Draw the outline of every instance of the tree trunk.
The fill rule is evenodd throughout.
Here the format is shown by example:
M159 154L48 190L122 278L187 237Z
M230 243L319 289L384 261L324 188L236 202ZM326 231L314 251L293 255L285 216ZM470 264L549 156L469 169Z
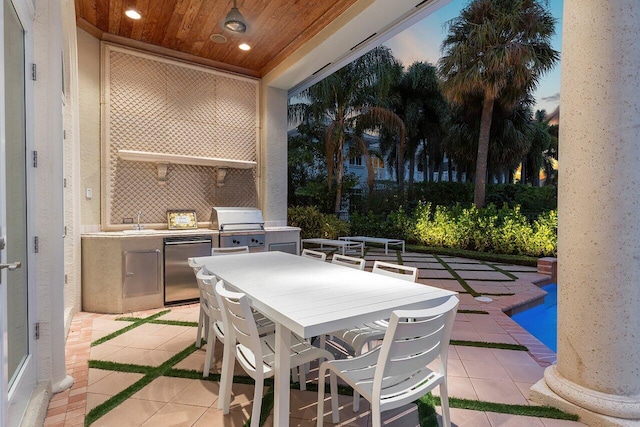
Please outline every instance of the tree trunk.
M397 176L398 190L400 201L404 201L405 198L404 193L404 171L403 144L399 140L397 150Z
M431 157L429 160L429 173L428 182L433 182L434 178L435 167L435 163L433 159Z
M410 194L412 190L414 182L415 162L415 155L412 155L409 160L409 169L408 190Z
M423 157L423 182L430 182L429 176L430 168L429 161L429 157L427 153L427 142L428 141L424 140L423 145L423 153L422 151Z
M452 162L450 158L447 159L448 171L448 182L452 182L453 180L453 173Z
M345 135L341 134L338 144L337 150L336 171L336 196L334 210L335 213L338 217L341 209L342 185L344 165L344 155L343 150L344 140L344 136Z
M540 185L540 170L535 170L535 168L532 168L531 177L531 181L533 186L535 187L539 187Z
M487 166L490 132L495 97L485 94L483 105L480 128L475 176L474 203L477 208L484 207L486 199L486 184Z

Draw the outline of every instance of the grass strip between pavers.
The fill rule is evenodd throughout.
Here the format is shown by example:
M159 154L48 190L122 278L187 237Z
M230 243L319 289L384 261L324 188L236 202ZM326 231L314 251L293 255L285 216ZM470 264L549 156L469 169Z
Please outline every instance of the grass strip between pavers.
M513 296L516 294L514 293L483 293L483 295L488 296Z
M169 320L165 320L160 319L156 320L153 320L147 323L166 325L177 326L193 327L197 327L199 323L195 322L185 321Z
M90 346L93 347L103 343L125 333L126 332L152 320L154 320L159 317L170 312L170 310L164 310L155 314L139 320L133 322L132 324L125 327L107 335L97 340L92 342Z
M89 426L101 417L122 403L157 378L166 372L171 370L173 366L181 361L197 350L194 344L185 349L173 356L157 367L142 366L136 368L144 368L146 374L139 380L119 393L113 396L103 403L92 409L85 417L85 427ZM132 369L135 365L118 364L111 362L104 362L104 367L109 366L114 368L118 367ZM101 362L99 361L89 361L90 368L93 362Z
M148 321L144 322L145 323L159 324L166 325L178 326L197 327L199 323L195 322L186 321L168 320L156 319ZM144 318L132 317L122 317L114 319L117 321L138 322L145 320Z
M474 297L477 297L481 295L472 288L462 277L443 260L439 256L434 254L434 258L444 266L447 270L459 283L466 291Z
M495 270L496 271L501 273L514 280L518 280L518 277L503 269L493 264L482 261L481 260L481 264L485 265Z
M505 414L563 420L576 421L580 418L576 415L567 413L556 408L545 406L507 404L449 397L449 406L452 408L466 409L478 411L500 413ZM421 404L425 406L440 406L441 402L440 398L429 393L418 400L419 410Z
M432 247L412 244L406 245L406 250L409 251L434 255L441 255L493 262L536 267L538 258L522 255L514 255L498 254L472 251L453 248Z
M490 314L489 312L482 310L471 310L461 309L463 310L458 310L457 313L466 314L479 314L486 315Z
M517 344L503 343L497 343L478 341L456 340L450 340L450 345L463 346L472 347L487 348L508 350L523 351L528 351L528 348L525 346Z

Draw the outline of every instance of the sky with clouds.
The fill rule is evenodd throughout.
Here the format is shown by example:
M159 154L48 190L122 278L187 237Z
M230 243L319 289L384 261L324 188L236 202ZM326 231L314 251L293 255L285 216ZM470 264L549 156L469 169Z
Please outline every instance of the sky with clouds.
M452 1L420 22L400 33L384 44L393 50L394 56L400 60L406 67L416 61L425 61L435 64L440 57L440 49L442 41L447 34L446 22L459 15L461 9L468 4L468 0L452 0ZM537 90L533 93L536 100L535 109L545 109L550 114L559 104L560 82L560 61L553 69L542 77ZM555 50L561 51L561 37L563 0L549 0L549 9L557 20L556 33L552 39L552 45Z

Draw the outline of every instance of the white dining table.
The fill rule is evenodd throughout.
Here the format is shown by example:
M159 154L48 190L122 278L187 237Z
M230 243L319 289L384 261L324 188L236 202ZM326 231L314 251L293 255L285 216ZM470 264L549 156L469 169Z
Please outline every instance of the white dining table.
M230 287L247 295L253 306L276 323L276 359L274 377L274 426L285 427L289 425L290 394L290 367L289 350L292 332L304 338L309 338L372 321L388 318L393 310L429 308L440 304L456 293L438 288L302 257L282 252L257 252L222 256L200 257L194 259Z

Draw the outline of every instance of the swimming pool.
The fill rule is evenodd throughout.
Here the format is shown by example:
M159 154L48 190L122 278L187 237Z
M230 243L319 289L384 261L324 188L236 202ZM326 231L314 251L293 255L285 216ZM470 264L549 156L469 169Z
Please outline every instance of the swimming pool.
M545 286L541 288L549 293L545 298L544 303L532 308L511 316L515 321L539 340L555 352L557 351L557 283Z

